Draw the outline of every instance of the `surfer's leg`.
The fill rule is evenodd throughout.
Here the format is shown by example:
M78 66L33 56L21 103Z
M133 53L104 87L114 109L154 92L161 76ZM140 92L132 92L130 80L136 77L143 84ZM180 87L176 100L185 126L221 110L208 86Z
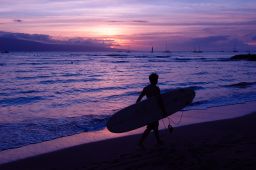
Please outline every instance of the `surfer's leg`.
M155 136L158 144L162 144L163 143L161 139L160 140L159 132L158 128L156 129L154 129Z
M158 144L162 144L163 143L160 138L158 127L159 127L159 122L157 122L159 121L155 122L153 130L154 130L155 136Z
M145 140L149 134L151 130L151 129L148 125L142 136L139 142L139 145L143 146L143 144Z

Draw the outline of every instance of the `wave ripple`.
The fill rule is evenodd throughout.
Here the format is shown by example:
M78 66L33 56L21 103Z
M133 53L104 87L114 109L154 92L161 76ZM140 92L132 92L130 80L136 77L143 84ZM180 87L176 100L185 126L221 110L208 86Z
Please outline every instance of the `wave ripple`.
M0 141L0 151L7 149L15 148L30 144L43 142L44 141L52 140L56 138L73 135L79 133L84 132L95 131L100 130L104 128L109 117L110 116L104 115L85 115L77 117L51 118L39 118L31 120L25 120L21 122L13 123L4 123L0 124L0 132L1 136Z

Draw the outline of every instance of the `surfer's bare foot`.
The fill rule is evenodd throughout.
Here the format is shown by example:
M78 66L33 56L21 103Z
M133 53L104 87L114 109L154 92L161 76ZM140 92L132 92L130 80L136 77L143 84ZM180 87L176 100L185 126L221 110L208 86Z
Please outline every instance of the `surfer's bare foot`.
M164 144L164 142L160 140L157 142L158 147L159 146L160 146Z

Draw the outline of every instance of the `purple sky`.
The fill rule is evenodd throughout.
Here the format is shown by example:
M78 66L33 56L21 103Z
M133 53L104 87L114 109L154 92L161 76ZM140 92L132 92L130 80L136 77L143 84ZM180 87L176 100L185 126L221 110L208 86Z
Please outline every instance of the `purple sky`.
M213 0L209 1L197 0L115 0L24 0L0 0L0 31L25 33L30 34L46 34L51 36L56 39L64 39L78 37L86 39L109 40L115 42L113 47L135 50L148 50L153 46L158 50L165 50L166 46L170 50L191 50L199 48L203 50L231 50L235 47L239 50L255 50L256 46L256 0Z

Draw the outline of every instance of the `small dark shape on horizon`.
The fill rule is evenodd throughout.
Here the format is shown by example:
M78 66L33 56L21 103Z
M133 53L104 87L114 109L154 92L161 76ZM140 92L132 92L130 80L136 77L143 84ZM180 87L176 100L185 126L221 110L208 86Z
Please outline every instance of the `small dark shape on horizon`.
M231 60L245 60L252 61L256 61L256 54L241 54L233 56L232 55Z

